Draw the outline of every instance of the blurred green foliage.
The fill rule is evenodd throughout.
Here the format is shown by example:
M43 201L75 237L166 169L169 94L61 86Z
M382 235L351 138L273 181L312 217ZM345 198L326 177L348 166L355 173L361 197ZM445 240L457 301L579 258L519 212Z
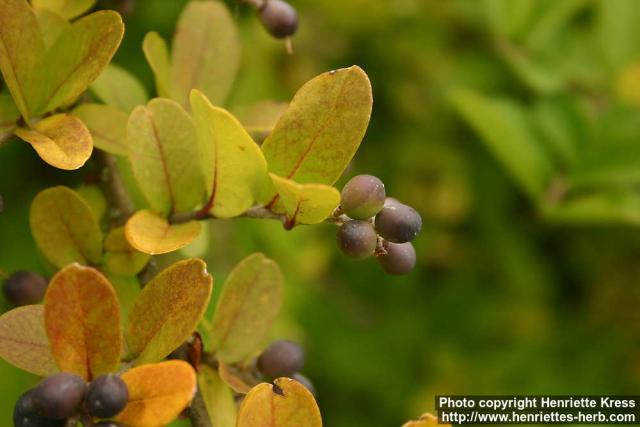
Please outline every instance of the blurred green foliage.
M328 69L357 64L369 73L374 89L374 112L369 132L349 173L372 173L384 179L389 194L415 206L423 215L426 229L416 242L420 264L412 274L398 279L382 275L373 261L350 263L335 248L333 226L301 227L287 233L276 222L241 220L212 222L206 258L219 286L234 264L252 251L261 251L280 262L286 279L285 313L280 317L273 337L300 339L308 350L306 373L316 384L325 424L332 427L393 426L433 408L434 394L579 394L632 394L640 384L640 267L640 194L640 31L640 2L633 0L291 0L301 14L301 30L294 40L295 55L287 55L283 45L268 37L246 7L227 2L237 15L244 51L239 80L227 107L234 111L262 99L288 100L301 83ZM0 218L0 268L9 272L23 267L46 271L31 239L27 217L29 203L38 190L56 184L77 185L97 179L93 163L74 173L60 172L46 166L26 144L17 141L0 147L0 191L6 202ZM140 49L145 32L154 30L169 38L185 1L140 0L126 22L126 36L114 62L133 71L152 89L151 75ZM0 425L8 425L14 398L34 379L0 362Z

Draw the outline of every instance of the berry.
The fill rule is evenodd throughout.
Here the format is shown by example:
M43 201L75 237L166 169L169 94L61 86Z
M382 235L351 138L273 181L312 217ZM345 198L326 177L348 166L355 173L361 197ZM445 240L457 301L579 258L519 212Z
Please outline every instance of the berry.
M385 272L391 275L403 275L411 271L415 267L416 261L416 253L414 247L410 242L399 244L388 242L384 242L384 248L388 253L379 255L377 258L380 265Z
M304 361L304 351L299 345L293 342L285 340L279 340L272 343L262 354L258 359L257 364L259 370L266 376L271 378L284 377L290 377L302 368Z
M339 247L344 254L354 259L363 259L373 254L377 245L377 234L373 226L368 221L355 220L347 222L340 227L337 232L337 242Z
M29 391L21 396L16 403L14 408L13 417L14 427L61 427L66 424L66 420L52 420L41 417L37 415L33 404L32 391Z
M341 208L350 218L364 220L374 217L377 213L381 211L385 203L385 188L383 182L377 177L370 175L357 175L347 182L342 191L341 196Z
M316 391L314 386L312 382L305 376L299 373L297 373L292 376L292 380L293 379L301 384L310 391L310 393L314 396L316 396Z
M100 418L110 418L115 416L121 412L127 404L128 400L128 391L126 383L118 376L110 374L101 376L95 379L90 383L85 401L88 411L92 416Z
M17 306L39 303L43 298L47 287L47 282L41 275L27 271L17 271L10 276L4 283L4 294L8 301Z
M393 243L403 243L408 242L414 239L420 231L422 227L422 219L416 210L411 207L395 201L389 201L386 205L375 217L375 227L380 236Z
M298 28L298 15L295 9L288 3L282 0L265 0L258 12L260 20L269 33L276 38L285 38L294 35Z
M83 379L77 375L69 373L59 373L45 378L32 392L33 405L37 414L49 418L58 419L62 419L73 415L78 407L82 403L86 390L86 385Z
M96 424L93 424L94 427L125 427L124 425L113 421L103 421Z

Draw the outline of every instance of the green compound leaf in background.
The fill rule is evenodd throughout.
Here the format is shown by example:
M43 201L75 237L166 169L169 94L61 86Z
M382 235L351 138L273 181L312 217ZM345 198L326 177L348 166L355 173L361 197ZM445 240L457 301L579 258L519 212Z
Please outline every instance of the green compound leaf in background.
M60 268L74 262L82 264L99 264L102 254L102 233L93 212L87 203L75 192L65 187L59 186L44 190L35 197L32 203L30 213L30 220L31 230L39 249L51 264Z
M140 252L130 245L125 236L124 227L114 228L107 236L104 245L105 252L104 259L104 264L108 271L116 275L133 276L142 270L149 260L150 255Z
M200 158L204 175L209 212L220 218L227 218L240 215L253 205L258 186L263 185L266 178L266 163L261 151L236 118L224 109L212 106L203 93L194 90L191 95L191 102L200 150Z
M83 14L92 8L95 3L95 0L30 0L35 9L41 9L54 12L66 19L71 19Z
M52 46L59 37L71 24L61 16L56 13L46 9L35 10L35 12L45 46L48 50Z
M372 92L370 82L365 72L357 66L324 73L308 82L297 92L288 109L282 116L262 147L270 172L303 183L315 183L331 185L340 177L357 150L365 134L370 118L372 106ZM268 185L261 196L261 202L268 203L277 191Z
M123 156L128 155L129 151L127 144L126 135L128 116L125 112L115 107L109 105L89 103L85 103L80 105L72 111L72 114L80 119L90 132L95 147L112 154Z
M130 352L136 357L135 364L140 365L159 361L168 355L190 337L204 313L211 297L213 279L207 271L206 265L201 259L192 259L178 262L159 273L152 281L147 284L139 295L130 313L127 340Z
M109 64L91 86L92 90L98 98L106 104L117 108L128 113L132 111L136 106L146 104L148 100L148 95L146 90L136 77L124 69L114 64Z
M116 371L119 366L122 346L122 333L118 300L114 289L107 279L95 269L77 264L71 264L58 272L51 280L45 297L44 308L44 321L52 352L61 371L77 373L87 381L104 374Z
M272 180L287 217L287 228L291 228L297 224L317 224L327 219L338 206L340 202L340 194L336 188L327 185L319 184L300 184L291 180L286 179L273 174L269 174ZM277 210L278 205L274 206Z
M41 376L47 376L59 372L50 348L44 324L43 305L29 305L16 308L3 314L0 318L0 357L22 370Z
M190 211L204 199L205 185L201 169L193 165L198 162L199 154L195 128L192 119L180 105L169 99L157 98L150 101L147 106L136 106L129 119L127 129L127 142L130 152L130 159L134 174L142 191L153 209L163 214Z
M171 98L171 68L167 43L157 32L150 32L145 37L143 43L143 51L148 62L154 74L157 93L161 97Z
M236 424L236 416L237 408L232 390L221 380L217 372L212 368L206 365L202 365L198 377L198 384L210 419L213 426L220 427L234 427Z
M267 258L263 254L257 253L246 258L238 264L230 274L225 282L212 322L211 333L212 337L211 349L222 362L229 363L235 363L243 361L256 354L267 338L269 331L282 303L283 295L283 282L282 275L278 266L275 262Z
M612 190L572 197L553 208L548 208L544 214L547 220L553 223L579 225L602 225L606 226L621 225L640 226L640 195L633 192L620 190L616 191Z

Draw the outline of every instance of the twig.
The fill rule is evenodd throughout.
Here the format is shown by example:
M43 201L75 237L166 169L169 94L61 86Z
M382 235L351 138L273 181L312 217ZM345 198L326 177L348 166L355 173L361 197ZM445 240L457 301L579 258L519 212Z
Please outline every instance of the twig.
M100 152L98 158L103 167L101 174L102 187L111 207L110 218L111 225L123 225L126 221L135 211L134 205L127 191L121 176L118 170L116 160L114 156L108 153Z
M206 407L203 397L199 388L198 389L192 401L191 406L189 412L189 418L193 427L213 427L208 413Z

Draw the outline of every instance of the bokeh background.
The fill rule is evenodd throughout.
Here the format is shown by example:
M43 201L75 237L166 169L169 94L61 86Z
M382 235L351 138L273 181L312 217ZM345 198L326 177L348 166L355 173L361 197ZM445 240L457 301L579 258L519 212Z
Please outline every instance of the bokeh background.
M640 200L640 36L640 1L624 0L290 0L300 11L300 30L294 41L295 55L287 55L283 44L269 37L246 6L227 1L241 29L244 57L236 86L226 107L234 111L264 99L288 101L302 83L324 71L357 63L370 75L374 90L374 111L369 131L348 174L371 173L384 179L388 193L415 207L423 215L424 231L415 242L420 260L414 272L399 279L382 274L375 261L350 262L337 251L333 226L302 227L287 233L275 221L213 221L205 257L219 286L235 263L256 250L279 261L286 279L286 303L272 336L300 340L308 352L304 373L314 381L325 423L329 427L395 427L434 407L435 394L638 394L640 383ZM0 266L5 272L29 268L50 274L37 254L28 226L28 205L37 191L55 184L82 185L96 172L92 163L76 173L60 172L46 166L26 144L17 141L0 147L0 190L6 205L0 216ZM486 101L502 100L518 110L529 139L550 159L552 173L542 198L534 199L523 191L520 175L529 175L519 133L507 131L515 123L511 115L483 116L484 134L467 122L477 109L460 114L450 94L461 87L483 95ZM126 20L127 32L115 62L136 74L152 92L152 77L140 48L145 33L154 29L169 40L185 0L138 0ZM12 402L36 379L0 361L0 425L9 427ZM549 209L574 201L562 215L549 214ZM583 180L571 180L577 169Z

